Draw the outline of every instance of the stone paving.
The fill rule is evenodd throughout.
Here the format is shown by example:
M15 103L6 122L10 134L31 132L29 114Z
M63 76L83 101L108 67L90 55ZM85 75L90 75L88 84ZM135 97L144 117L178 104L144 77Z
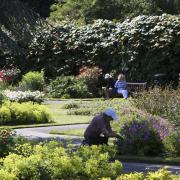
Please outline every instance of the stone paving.
M40 127L31 128L27 128L15 129L17 135L23 136L24 137L30 140L35 140L39 141L46 140L56 140L64 142L68 140L72 140L73 143L77 145L80 145L83 139L83 137L76 136L62 135L49 134L50 131L53 130L58 130L79 129L84 129L86 128L88 124L75 124L77 125L72 125L58 126Z

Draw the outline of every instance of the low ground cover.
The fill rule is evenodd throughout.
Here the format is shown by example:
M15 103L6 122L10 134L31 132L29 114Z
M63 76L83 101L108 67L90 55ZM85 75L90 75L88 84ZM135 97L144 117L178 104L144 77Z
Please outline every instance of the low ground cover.
M110 177L114 178L121 174L123 169L122 164L118 161L110 162L109 159L113 157L114 151L108 147L103 146L81 147L76 151L72 151L71 148L63 148L63 146L56 142L52 142L42 145L37 145L33 146L29 144L20 145L15 148L14 152L7 156L3 159L0 159L0 177L4 177L5 172L9 176L14 176L14 179L68 179L96 179L104 177Z
M24 143L16 144L15 148L11 150L9 155L5 156L4 158L0 158L0 178L9 180L28 179L68 179L83 180L87 179L91 180L95 179L108 180L115 179L119 180L121 179L125 180L127 179L154 180L158 178L160 180L166 179L171 180L178 179L179 176L172 175L170 172L164 169L161 169L156 172L148 172L147 174L139 173L135 173L123 174L123 167L120 161L116 160L113 160L116 154L115 148L108 146L102 146L80 147L75 151L72 149L73 145L69 145L65 149L61 143L50 141L52 142L36 144Z

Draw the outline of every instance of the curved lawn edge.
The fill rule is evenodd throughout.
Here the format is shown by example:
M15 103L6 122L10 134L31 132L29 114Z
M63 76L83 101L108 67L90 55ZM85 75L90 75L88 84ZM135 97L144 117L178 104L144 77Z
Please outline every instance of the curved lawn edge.
M25 125L21 125L13 126L15 125L9 126L1 126L0 129L6 128L17 129L28 128L32 128L35 127L33 128L40 127L44 127L59 126L64 126L71 125L86 124L90 124L88 123L72 123L74 124L70 123L64 124L60 123L56 123L52 124L48 123L49 124L37 124Z

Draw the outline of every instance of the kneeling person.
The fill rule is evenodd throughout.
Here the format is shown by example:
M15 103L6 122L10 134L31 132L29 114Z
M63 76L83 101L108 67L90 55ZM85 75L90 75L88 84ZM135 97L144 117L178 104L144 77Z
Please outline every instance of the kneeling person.
M110 123L113 120L118 120L118 118L114 109L110 108L108 108L102 113L94 117L84 133L85 141L88 145L93 145L108 144L108 138L111 137L118 137L119 135L114 131L112 131ZM104 136L101 136L102 135Z

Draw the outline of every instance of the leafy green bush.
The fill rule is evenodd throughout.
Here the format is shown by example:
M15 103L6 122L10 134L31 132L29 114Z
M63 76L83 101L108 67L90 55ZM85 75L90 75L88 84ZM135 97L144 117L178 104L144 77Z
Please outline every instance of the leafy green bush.
M23 77L19 85L21 90L27 91L29 90L34 91L38 90L41 91L43 90L44 82L44 73L43 71L39 72L33 71L35 72L29 72L23 76Z
M76 152L72 151L68 148L65 149L54 142L49 143L44 145L36 145L33 147L27 144L17 148L18 152L15 154L11 154L5 158L1 160L1 168L3 171L7 171L14 174L16 178L21 179L98 179L102 177L112 177L114 178L121 174L122 170L122 164L118 161L110 162L110 155L107 150L100 146L85 147L79 148Z
M91 96L84 81L77 80L75 77L71 76L59 76L61 77L57 77L54 81L50 82L49 86L47 87L47 91L49 95L49 96L57 98L86 98Z
M0 129L0 157L4 156L8 154L11 149L12 151L13 146L15 143L13 136L15 135L13 131L11 129L7 129L3 128L5 129Z
M128 173L130 174L125 174L120 176L119 178L118 176L116 180L144 180L145 179L145 175L142 173Z
M70 103L64 104L62 107L62 108L67 109L73 109L71 108L75 109L73 108L79 108L80 106L80 104L79 103L71 102Z
M180 129L178 128L174 128L174 131L170 133L170 135L163 140L164 149L165 149L166 156L175 156L179 157L180 155Z
M169 136L171 131L172 131L172 127L164 120L151 117L150 116L147 120L146 117L143 118L139 116L133 116L135 117L131 119L133 120L124 124L120 130L120 135L121 133L122 138L117 140L118 149L121 154L126 154L148 156L156 156L162 154L164 151L163 140Z
M3 93L0 89L0 105L3 103L4 97Z
M45 28L42 32L41 28L29 46L29 53L27 59L29 62L33 62L32 68L44 64L45 68L45 73L51 78L61 74L70 75L77 75L81 66L97 66L102 69L104 73L113 71L114 69L117 73L122 72L126 75L128 81L151 81L154 74L159 72L166 73L169 80L176 80L180 67L180 62L177 58L180 53L179 37L180 27L180 16L173 16L164 14L160 16L139 16L131 20L128 19L122 23L116 23L106 20L96 20L93 24L89 24L81 27L77 27L72 24L70 24L54 28ZM37 57L39 58L37 63Z
M165 169L159 169L158 171L154 172L148 172L147 174L139 173L133 173L121 175L121 176L116 178L116 180L146 180L144 179L149 180L174 180L174 178L171 172ZM105 178L104 180L106 180Z
M11 116L11 112L9 108L3 105L2 107L1 105L0 112L0 123L1 125L10 123L12 119Z
M161 169L155 172L150 172L152 173L149 172L147 176L147 179L150 180L160 180L164 179L173 180L174 179L171 172L166 170L167 169Z
M1 179L6 180L18 180L18 179L15 174L7 172L9 171L7 170L0 169L0 175Z
M15 102L9 103L11 102L5 102L0 109L0 124L3 125L7 125L12 124L10 125L23 124L41 123L45 123L50 122L50 114L44 105L34 104L30 102L24 103L19 103Z
M78 108L80 109L70 109L67 114L72 115L91 115L92 113L90 109Z
M80 67L79 74L77 77L78 80L80 81L84 81L88 88L89 92L91 92L94 96L99 97L100 95L101 88L102 86L102 82L100 82L100 78L102 74L102 69L99 69L101 68L95 66L93 67L87 67L85 66L81 68Z
M156 115L160 115L161 117L168 118L169 121L176 126L179 126L180 124L180 89L175 90L167 88L163 90L162 90L159 88L155 88L147 92L144 92L143 95L134 100L135 104L139 109L143 109L152 114Z

